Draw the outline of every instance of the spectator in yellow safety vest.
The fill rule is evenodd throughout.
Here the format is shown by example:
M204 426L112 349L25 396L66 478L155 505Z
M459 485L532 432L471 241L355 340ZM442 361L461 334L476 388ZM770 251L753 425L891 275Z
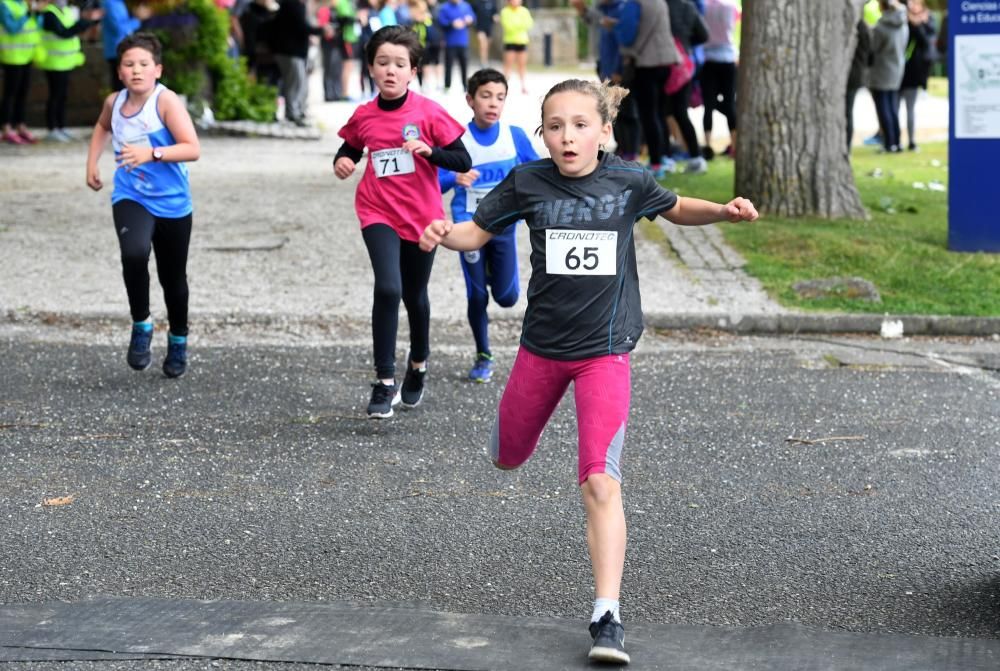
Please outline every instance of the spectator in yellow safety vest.
M35 16L26 0L1 0L0 5L0 62L4 75L3 93L0 102L0 139L11 144L32 144L38 141L25 125L25 107L30 84L30 73L31 65L40 36Z
M89 18L76 19L67 6L67 0L56 0L47 5L39 16L39 21L42 32L41 43L36 53L35 66L45 72L48 83L49 96L46 107L46 119L48 131L47 141L68 142L75 139L66 129L66 106L71 72L83 64L85 59L81 46L79 34L87 29L100 18L101 10L94 10L88 13Z

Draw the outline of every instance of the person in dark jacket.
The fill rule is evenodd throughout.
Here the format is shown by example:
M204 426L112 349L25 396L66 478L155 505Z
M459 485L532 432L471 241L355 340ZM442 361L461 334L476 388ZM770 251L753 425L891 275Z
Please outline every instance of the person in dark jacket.
M923 0L909 0L907 5L909 36L906 52L907 57L904 68L904 73L899 96L901 102L905 104L907 115L908 149L914 152L917 148L915 137L915 107L919 88L927 89L931 66L938 58L936 46L937 29L933 17L928 10Z
M277 87L280 80L280 74L271 45L274 23L278 8L277 3L273 0L251 0L240 15L241 32L243 39L242 50L246 57L248 70L254 74L258 82Z
M280 91L285 101L285 118L298 126L306 126L305 109L308 93L307 59L311 35L332 35L332 27L325 28L311 25L307 20L306 7L302 0L279 0L279 5L273 28L272 46L281 75Z
M847 82L846 105L847 139L848 153L852 145L854 128L853 119L853 110L857 93L859 89L867 85L867 76L868 68L872 58L871 31L866 21L862 17L858 22L856 29L856 44Z
M688 112L693 86L692 81L688 81L685 85L675 92L667 96L668 113L676 122L688 151L689 159L685 170L689 173L703 173L707 171L707 162L702 156L699 142ZM690 0L667 0L670 17L670 25L672 34L691 58L694 44L702 44L708 40L708 29L695 4Z

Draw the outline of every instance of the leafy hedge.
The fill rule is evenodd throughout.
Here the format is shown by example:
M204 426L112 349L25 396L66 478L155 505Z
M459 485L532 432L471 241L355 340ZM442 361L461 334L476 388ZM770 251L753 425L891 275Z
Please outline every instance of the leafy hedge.
M229 27L229 16L226 11L217 7L212 0L185 0L176 3L168 0L154 4L155 11L163 18L165 13L178 18L189 16L195 21L154 22L153 32L157 34L164 46L164 83L179 94L186 95L190 106L196 110L208 102L217 120L243 119L266 122L275 119L277 93L273 87L258 83L249 79L245 59L234 60L227 54ZM211 80L211 87L207 87L206 74Z

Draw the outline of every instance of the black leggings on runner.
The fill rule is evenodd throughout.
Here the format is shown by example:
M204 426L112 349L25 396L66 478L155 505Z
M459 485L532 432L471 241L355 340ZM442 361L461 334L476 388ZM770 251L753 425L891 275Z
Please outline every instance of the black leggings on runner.
M372 322L374 359L377 379L392 379L395 374L395 352L398 324L400 299L406 307L410 333L410 361L426 361L430 353L429 340L430 306L427 289L434 259L434 252L426 253L420 250L417 243L401 240L395 230L384 224L376 224L362 228L362 235L368 251L375 277Z
M120 247L124 279L133 321L141 321L149 317L149 282L148 263L151 246L156 258L158 278L163 289L171 334L185 337L188 332L188 304L189 294L186 273L186 268L192 224L192 214L177 218L156 217L136 201L123 200L113 204L113 218Z

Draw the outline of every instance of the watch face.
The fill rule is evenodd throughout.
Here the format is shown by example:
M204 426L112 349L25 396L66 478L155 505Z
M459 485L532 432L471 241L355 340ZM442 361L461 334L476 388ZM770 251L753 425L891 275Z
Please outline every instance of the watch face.
M153 152L153 156L155 160L161 160L163 157L162 151L158 149L154 149Z

